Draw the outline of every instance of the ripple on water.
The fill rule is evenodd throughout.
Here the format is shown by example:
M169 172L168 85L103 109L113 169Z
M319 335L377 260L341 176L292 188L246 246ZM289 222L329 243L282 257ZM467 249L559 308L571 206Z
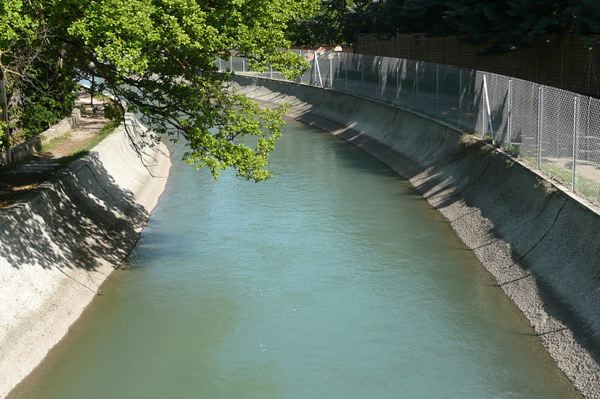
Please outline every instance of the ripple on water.
M291 121L273 159L274 179L264 184L245 183L226 172L217 183L209 175L175 163L167 189L125 270L118 271L70 334L13 397L54 399L137 398L379 398L560 398L577 397L569 384L551 362L514 306L491 283L491 278L454 235L447 223L396 175L362 151L323 133Z

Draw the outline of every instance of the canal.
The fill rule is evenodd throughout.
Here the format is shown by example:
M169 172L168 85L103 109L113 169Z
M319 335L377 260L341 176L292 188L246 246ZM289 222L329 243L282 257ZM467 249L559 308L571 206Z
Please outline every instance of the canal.
M175 161L168 186L128 262L110 277L99 296L67 336L32 375L13 392L11 399L256 398L346 398L573 398L578 397L533 335L531 328L441 216L388 167L353 146L324 133L290 120L272 161L273 180L259 184L245 182L227 172L215 183L206 171L196 171ZM182 155L178 147L173 160Z

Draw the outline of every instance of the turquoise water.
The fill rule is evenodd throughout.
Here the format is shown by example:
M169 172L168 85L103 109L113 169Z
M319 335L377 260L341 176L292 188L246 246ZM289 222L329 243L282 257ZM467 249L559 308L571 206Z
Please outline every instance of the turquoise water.
M577 398L569 383L552 364L523 318L452 232L447 222L386 166L341 140L291 121L273 159L274 179L262 184L246 183L227 173L214 183L205 171L198 172L175 161L168 187L124 270L116 271L105 285L103 291L65 339L34 374L21 385L11 398L77 399L124 398L482 398Z

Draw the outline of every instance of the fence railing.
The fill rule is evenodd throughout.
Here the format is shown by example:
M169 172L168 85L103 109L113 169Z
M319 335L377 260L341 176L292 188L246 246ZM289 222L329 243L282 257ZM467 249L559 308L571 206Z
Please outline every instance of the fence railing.
M381 101L418 112L472 134L488 139L528 165L594 203L600 206L600 99L501 75L453 66L403 59L347 53L325 52L315 56L315 52L297 50L299 54L308 60L312 67L295 80L299 83L321 87ZM282 75L270 68L265 72L252 72L243 58L233 57L226 60L218 59L219 69L274 79L286 80Z

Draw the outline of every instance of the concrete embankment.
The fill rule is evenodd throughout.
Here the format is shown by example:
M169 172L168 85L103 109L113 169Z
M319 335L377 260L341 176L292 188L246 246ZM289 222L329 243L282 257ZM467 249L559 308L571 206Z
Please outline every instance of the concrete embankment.
M385 104L337 92L286 82L239 76L236 80L243 94L267 104L291 104L289 116L306 123L326 130L361 147L387 164L404 177L436 208L443 214L459 236L497 280L498 285L513 301L531 323L533 330L556 362L578 389L588 398L600 398L600 245L596 244L600 233L600 215L531 170L483 142L423 116Z
M76 161L50 181L42 185L20 201L0 211L0 397L5 397L9 391L33 370L52 348L66 333L100 289L100 285L125 258L136 243L140 233L165 186L171 164L168 150L164 144L155 142L149 133L129 115L127 122L92 150L90 154Z

